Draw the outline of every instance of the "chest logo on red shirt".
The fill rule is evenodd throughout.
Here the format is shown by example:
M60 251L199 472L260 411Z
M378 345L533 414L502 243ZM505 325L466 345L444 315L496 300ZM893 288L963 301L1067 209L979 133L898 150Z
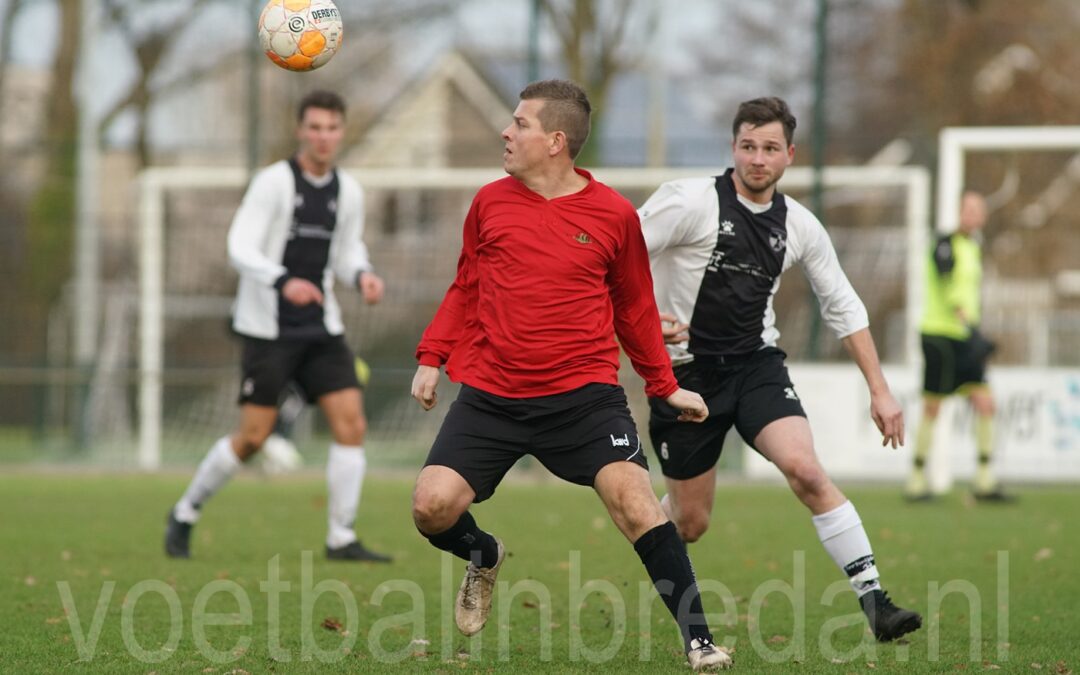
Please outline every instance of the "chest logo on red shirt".
M584 232L580 232L573 238L579 243L585 245L591 244L592 240L589 235Z

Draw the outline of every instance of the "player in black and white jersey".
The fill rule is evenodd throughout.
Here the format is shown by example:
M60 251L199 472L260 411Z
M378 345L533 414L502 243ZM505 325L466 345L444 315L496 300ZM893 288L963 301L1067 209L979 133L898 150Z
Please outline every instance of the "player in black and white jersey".
M236 432L218 440L201 463L186 491L169 513L164 547L169 557L190 557L190 534L203 506L264 443L274 428L281 393L292 380L325 412L333 437L327 460L328 506L327 556L332 559L386 560L362 546L353 529L366 462L363 444L366 426L352 352L345 342L340 308L334 296L334 280L359 289L368 305L382 300L384 282L373 272L363 240L363 191L355 181L334 167L344 136L346 103L332 92L314 92L303 98L298 111L298 154L261 170L252 180L228 233L228 258L240 275L232 326L243 338L240 426Z
M783 272L797 263L802 267L821 306L822 316L862 371L870 390L872 418L883 435L883 444L901 445L904 431L902 411L883 376L864 306L841 268L827 232L815 216L801 204L777 191L775 185L794 158L793 134L796 122L784 100L766 97L741 103L732 126L734 167L721 176L672 181L661 186L639 210L649 252L658 306L672 323L665 332L679 385L702 394L711 414L703 425L676 424L677 412L661 400L650 400L650 435L669 489L663 504L686 542L697 541L707 529L715 493L715 468L727 433L733 425L745 441L781 470L797 497L807 506L824 547L849 578L877 639L887 642L920 627L921 616L895 606L882 590L870 542L854 507L826 475L815 454L810 427L784 363L785 353L778 348L773 301Z

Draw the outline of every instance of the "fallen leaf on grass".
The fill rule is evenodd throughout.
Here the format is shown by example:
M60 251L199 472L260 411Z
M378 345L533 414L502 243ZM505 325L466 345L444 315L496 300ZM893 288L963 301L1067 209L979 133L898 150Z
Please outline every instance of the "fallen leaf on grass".
M321 626L325 629L331 631L337 632L341 632L343 627L342 623L336 618L328 617L322 622Z

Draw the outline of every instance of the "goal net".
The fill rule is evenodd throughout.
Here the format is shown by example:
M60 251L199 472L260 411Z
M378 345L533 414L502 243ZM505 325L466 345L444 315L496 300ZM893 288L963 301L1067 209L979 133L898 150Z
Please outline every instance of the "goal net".
M240 344L229 328L229 312L237 281L224 249L227 230L249 176L241 169L184 167L148 169L141 175L138 326L137 428L132 455L142 469L191 464L203 456L211 442L236 426ZM437 169L433 170L350 170L366 191L366 238L374 265L387 282L387 296L379 306L365 307L356 293L339 290L349 344L371 365L372 379L365 392L371 462L376 466L415 469L421 462L456 390L443 379L440 407L425 414L409 396L415 344L454 276L461 238L461 222L478 187L504 174L489 169ZM912 363L916 356L913 342L922 259L909 253L927 249L929 181L923 168L829 167L824 170L826 224L842 263L868 307L887 361ZM806 359L819 332L817 359L839 358L839 344L815 319L818 310L800 273L787 274L776 304L782 345L793 360ZM709 173L709 169L597 169L596 176L640 205L661 182ZM325 454L328 434L318 414L302 416L295 441L314 464ZM786 173L781 189L806 203L814 177L808 168L794 167ZM637 419L646 420L640 382L627 366L622 371Z

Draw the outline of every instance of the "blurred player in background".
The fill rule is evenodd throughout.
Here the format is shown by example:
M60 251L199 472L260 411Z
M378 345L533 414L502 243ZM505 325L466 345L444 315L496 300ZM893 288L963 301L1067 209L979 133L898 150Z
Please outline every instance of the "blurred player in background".
M327 418L334 440L327 459L329 529L325 545L329 559L369 560L374 557L357 539L353 528L366 462L363 444L366 424L352 354L344 339L341 313L333 291L334 277L347 286L358 288L368 305L381 301L384 282L373 272L363 240L363 191L355 181L334 167L344 136L346 106L339 95L329 92L314 92L303 98L298 111L298 154L261 170L252 180L228 233L229 260L240 274L232 328L243 337L240 425L236 432L217 441L199 466L188 488L169 513L164 548L169 557L190 557L190 535L204 505L263 445L274 428L280 396L290 380L298 383L310 402L317 402Z
M664 331L680 386L702 393L711 414L702 425L677 424L678 411L660 398L650 398L650 435L669 489L662 503L686 542L697 541L707 529L715 496L716 468L726 435L733 425L745 441L777 466L808 510L824 548L848 577L877 639L887 642L920 627L919 614L895 606L881 588L872 548L855 507L830 480L816 457L811 430L784 363L785 353L778 348L773 302L783 272L799 263L821 305L821 314L861 370L870 390L870 412L886 443L895 448L905 439L902 412L883 375L864 307L841 268L827 232L813 213L775 188L794 157L793 133L797 123L784 100L766 97L741 103L733 123L733 167L721 176L680 180L663 184L639 210L654 276L657 304L674 323Z
M728 667L732 659L712 643L687 550L654 494L640 440L617 377L620 343L652 395L668 402L680 419L702 421L708 412L699 395L678 387L665 352L657 308L652 297L648 258L635 210L624 198L573 164L588 135L591 108L584 91L570 81L550 80L529 84L522 92L511 124L503 132L505 178L480 188L466 218L457 275L417 348L418 367L411 391L425 410L434 407L441 365L463 388L448 412L414 488L413 515L417 528L434 546L469 562L457 599L455 620L464 635L476 634L487 621L497 574L506 554L501 540L479 528L468 508L489 498L513 463L529 453L562 479L595 488L615 523L635 549L682 632L686 657L695 670Z
M935 425L943 398L956 394L968 397L975 414L974 426L978 463L973 489L976 499L992 501L1009 501L1012 497L1004 492L991 468L994 443L994 401L986 377L986 364L994 345L978 330L981 308L982 257L978 235L987 222L988 211L985 199L978 192L968 191L962 195L958 231L938 240L927 266L925 307L920 329L924 364L923 415L917 432L913 468L904 494L910 501L932 499L925 468L932 446Z

